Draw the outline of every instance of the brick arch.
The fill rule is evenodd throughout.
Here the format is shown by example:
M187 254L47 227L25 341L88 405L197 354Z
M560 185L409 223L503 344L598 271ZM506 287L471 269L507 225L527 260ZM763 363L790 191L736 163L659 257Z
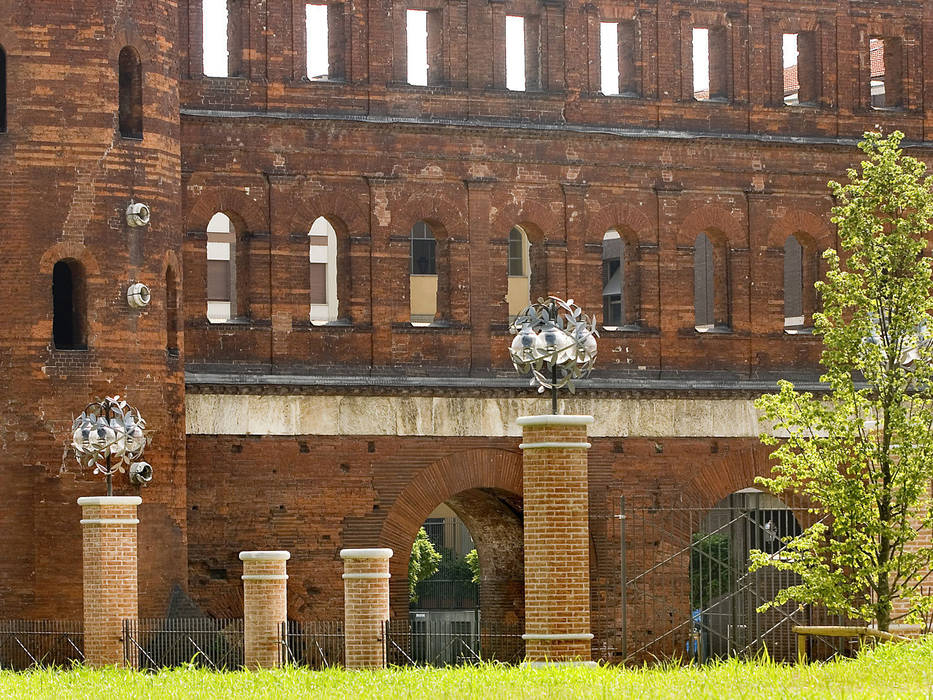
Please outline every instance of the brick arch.
M597 240L601 240L603 235L610 229L626 229L632 232L637 240L644 240L655 237L649 235L654 227L646 215L639 209L630 205L620 204L612 204L587 217L585 228L588 235L598 236Z
M417 221L425 221L435 229L435 234L439 237L466 237L468 233L468 227L467 218L462 208L451 199L443 195L422 193L418 192L411 195L403 201L398 203L398 214L397 219L406 227L404 233L408 232Z
M111 41L108 53L111 60L115 63L117 62L121 51L124 47L129 46L134 49L137 53L143 66L144 73L146 72L147 66L151 67L153 59L152 55L149 51L148 43L140 36L133 26L128 23L126 25L118 29Z
M239 189L218 187L205 187L203 191L189 208L185 218L187 230L206 231L208 223L214 214L221 212L229 215L233 214L239 219L249 232L264 232L268 231L266 216L258 204Z
M810 211L799 209L793 209L782 217L776 220L769 231L768 242L769 246L779 248L783 247L788 236L793 235L804 234L805 238L799 242L808 246L816 246L822 248L830 247L834 241L834 234L827 225L824 218L817 214Z
M522 461L519 453L493 449L476 449L449 455L431 464L414 477L394 501L382 526L376 546L392 548L394 555L390 562L392 598L395 602L393 607L397 615L400 601L407 601L408 560L411 548L418 531L430 513L440 504L447 502L459 494L476 489L501 491L517 496L522 496Z
M680 244L692 246L700 232L707 233L710 238L720 244L741 242L746 238L744 228L738 225L734 216L728 211L721 207L705 206L692 211L683 218L680 228Z
M80 243L69 241L62 241L49 248L42 254L39 264L39 271L44 274L51 274L55 263L61 260L74 259L83 265L85 272L88 276L101 274L99 265L87 247Z
M709 509L731 494L745 488L756 487L755 480L756 476L767 476L771 474L773 464L770 458L771 448L763 445L759 445L727 453L717 458L708 458L695 469L693 476L683 487L683 493L687 501Z
M170 267L175 271L176 278L180 279L181 269L180 262L176 253L174 250L167 250L163 257L161 268L161 277L164 279L166 271Z
M288 231L294 233L306 233L317 218L323 216L333 225L338 235L366 234L369 230L369 217L357 202L343 194L332 192L324 192L305 199L299 191L294 196L301 199L294 203L294 213L288 225Z
M491 223L492 238L505 238L513 226L518 225L524 227L533 244L547 238L562 240L564 235L562 214L556 213L538 201L525 201L522 205L505 206L499 210Z

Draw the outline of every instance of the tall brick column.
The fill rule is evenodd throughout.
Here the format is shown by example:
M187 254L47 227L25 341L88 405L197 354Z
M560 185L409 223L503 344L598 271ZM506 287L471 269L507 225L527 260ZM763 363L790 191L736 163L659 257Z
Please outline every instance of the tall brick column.
M124 664L123 621L138 619L137 508L142 498L135 496L78 497L77 503L82 506L83 554L84 655L86 664L96 667Z
M276 667L281 664L281 628L287 617L287 585L286 562L290 557L289 551L242 551L239 555L244 567L242 578L244 589L244 624L245 666L251 670Z
M345 664L347 669L380 668L385 666L386 659L385 624L389 616L389 560L394 552L387 548L369 549L342 549L340 555L344 561L345 571L343 575L345 595Z
M590 663L590 610L588 509L587 425L593 422L592 416L556 415L523 416L516 421L523 429L523 486L524 538L526 663L533 665L545 663Z

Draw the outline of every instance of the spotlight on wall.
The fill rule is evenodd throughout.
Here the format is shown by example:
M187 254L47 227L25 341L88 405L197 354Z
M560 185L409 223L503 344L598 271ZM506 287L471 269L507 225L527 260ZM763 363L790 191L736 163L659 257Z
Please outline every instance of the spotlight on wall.
M126 294L128 304L131 308L138 309L148 306L151 300L151 291L147 285L137 282L128 287Z
M138 486L147 486L151 480L153 475L152 465L147 462L142 461L140 462L134 462L130 465L128 474L130 482Z
M134 227L143 227L149 225L151 213L148 205L131 201L126 210L126 219L129 226Z

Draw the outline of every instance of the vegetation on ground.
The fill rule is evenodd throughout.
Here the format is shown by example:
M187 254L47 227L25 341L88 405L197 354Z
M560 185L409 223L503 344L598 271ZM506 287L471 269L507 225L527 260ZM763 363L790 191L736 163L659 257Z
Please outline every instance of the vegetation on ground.
M708 665L629 669L617 667L584 668L570 667L536 669L489 665L443 669L391 669L383 671L349 671L338 669L317 672L296 668L251 672L214 673L196 668L166 670L156 674L118 669L96 670L79 667L69 671L39 670L24 673L0 672L0 697L57 698L298 698L370 698L629 698L779 698L790 697L823 698L861 697L882 698L928 698L933 688L933 638L921 642L885 645L864 651L858 658L799 666L778 664L764 659L753 661L730 660Z
M410 602L417 602L418 598L416 589L419 582L428 579L436 573L442 560L442 555L438 553L423 527L419 529L413 544L408 564Z
M779 381L780 393L764 396L756 403L775 431L762 437L765 443L776 444L774 478L757 480L774 494L798 493L811 505L815 520L777 555L753 551L752 570L768 566L797 573L801 582L780 592L774 602L820 603L834 613L875 623L883 631L897 618L892 602L900 598L909 604L904 622L919 622L930 612L933 601L923 586L933 566L933 547L917 538L933 525L930 494L933 465L933 307L928 237L933 227L933 190L924 163L902 153L900 131L886 137L869 131L860 146L867 159L847 172L848 184L829 183L838 205L832 209L841 254L831 249L824 254L828 269L825 281L817 283L823 311L814 314L814 333L822 338L825 395L797 392L789 381Z

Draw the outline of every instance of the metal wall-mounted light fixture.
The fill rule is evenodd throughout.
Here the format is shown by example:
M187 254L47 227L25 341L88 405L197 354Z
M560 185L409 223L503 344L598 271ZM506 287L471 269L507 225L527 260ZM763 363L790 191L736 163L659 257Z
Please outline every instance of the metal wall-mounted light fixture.
M127 290L126 295L128 305L132 308L139 309L148 306L151 300L151 291L147 285L138 282L130 285Z
M139 203L131 201L126 210L126 216L127 224L132 227L143 227L148 225L150 221L151 213L149 206L143 203Z

